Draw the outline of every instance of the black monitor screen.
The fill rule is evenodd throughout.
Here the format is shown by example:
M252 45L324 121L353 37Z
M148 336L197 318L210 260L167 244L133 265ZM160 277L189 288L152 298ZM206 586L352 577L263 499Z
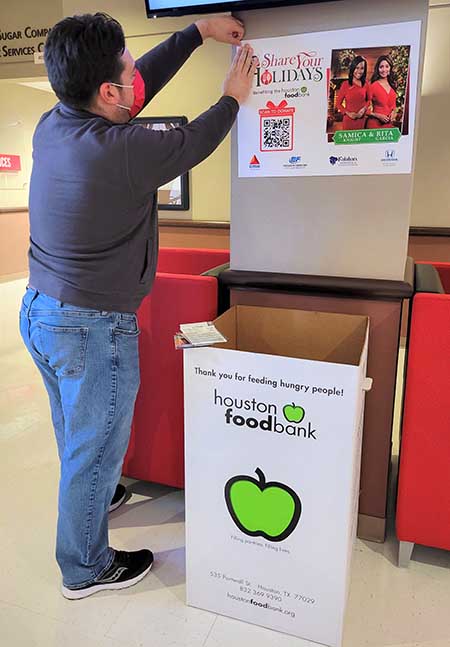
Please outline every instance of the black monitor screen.
M167 16L177 16L193 14L208 13L228 11L234 11L281 6L292 5L311 4L331 1L329 0L146 0L147 14L149 18Z

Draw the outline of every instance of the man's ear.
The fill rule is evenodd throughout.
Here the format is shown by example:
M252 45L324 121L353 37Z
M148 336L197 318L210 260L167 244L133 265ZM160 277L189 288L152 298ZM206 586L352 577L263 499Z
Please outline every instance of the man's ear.
M116 105L119 99L117 88L108 82L105 82L100 85L98 92L98 97L105 103L109 105Z

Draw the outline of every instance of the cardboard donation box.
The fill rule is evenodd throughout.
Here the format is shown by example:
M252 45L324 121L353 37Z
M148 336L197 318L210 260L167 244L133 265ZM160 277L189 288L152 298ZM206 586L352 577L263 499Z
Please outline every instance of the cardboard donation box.
M369 323L367 317L237 305L213 322L228 341L211 347L184 349L186 473L187 604L334 647L341 645L353 545L356 533L364 396L372 381L366 377L368 333Z

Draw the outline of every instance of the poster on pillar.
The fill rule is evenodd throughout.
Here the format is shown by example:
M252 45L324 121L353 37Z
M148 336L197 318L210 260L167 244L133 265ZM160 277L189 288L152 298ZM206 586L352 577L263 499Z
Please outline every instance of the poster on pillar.
M396 174L412 173L412 166L419 64L421 21L408 22L254 40L249 42L253 47L259 63L254 79L252 93L238 114L238 129L239 177L273 177Z

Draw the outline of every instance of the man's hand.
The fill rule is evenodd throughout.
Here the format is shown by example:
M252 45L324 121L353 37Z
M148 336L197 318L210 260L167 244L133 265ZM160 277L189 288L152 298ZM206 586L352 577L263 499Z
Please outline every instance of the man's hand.
M245 102L250 94L254 75L256 71L258 63L257 58L253 56L253 49L247 44L240 48L237 52L224 83L224 95L234 97L240 105Z
M219 42L235 45L239 45L245 33L245 29L242 22L230 16L220 16L218 17L202 19L195 22L204 42L208 38L212 38Z

